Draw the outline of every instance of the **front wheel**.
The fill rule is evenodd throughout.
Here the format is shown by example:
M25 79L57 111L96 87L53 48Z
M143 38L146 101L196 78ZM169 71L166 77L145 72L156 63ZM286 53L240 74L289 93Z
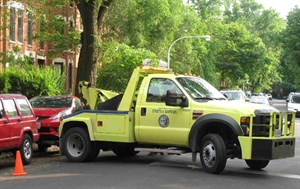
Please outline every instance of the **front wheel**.
M202 139L200 149L200 158L203 169L207 172L215 174L219 173L223 171L226 165L227 159L226 151L226 147L223 140L221 136L217 134L208 134Z
M21 156L23 164L26 165L30 164L32 160L33 154L32 140L30 136L28 134L24 134L23 138L22 143L19 149L20 151Z
M269 164L269 160L245 160L247 165L252 169L255 170L260 170L264 168Z
M77 127L71 129L67 131L64 137L62 142L63 148L63 152L69 161L74 162L80 162L91 161L95 159L98 156L99 150L96 146L90 139L88 134L85 129Z

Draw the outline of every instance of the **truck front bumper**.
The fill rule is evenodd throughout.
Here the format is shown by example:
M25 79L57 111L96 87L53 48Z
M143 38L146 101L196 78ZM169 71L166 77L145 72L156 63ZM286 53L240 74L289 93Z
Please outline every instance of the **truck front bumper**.
M293 157L295 156L295 139L294 137L288 138L284 138L268 139L243 137L239 137L239 140L242 146L244 146L242 149L242 159L253 160L266 160L279 159Z

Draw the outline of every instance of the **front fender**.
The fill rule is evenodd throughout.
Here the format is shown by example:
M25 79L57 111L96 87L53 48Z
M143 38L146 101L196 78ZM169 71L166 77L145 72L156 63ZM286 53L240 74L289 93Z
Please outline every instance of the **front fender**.
M189 136L189 146L192 151L195 152L197 151L197 147L200 142L202 137L206 134L209 128L207 127L209 123L217 123L228 126L228 127L232 132L234 135L238 136L243 135L243 132L241 128L237 122L232 118L226 115L220 114L209 114L201 117L194 123L191 129Z

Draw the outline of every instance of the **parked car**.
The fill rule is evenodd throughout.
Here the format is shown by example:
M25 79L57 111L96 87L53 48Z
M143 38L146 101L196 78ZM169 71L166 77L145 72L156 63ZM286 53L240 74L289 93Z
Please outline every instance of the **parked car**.
M41 127L39 130L40 138L38 142L37 141L39 151L46 151L49 146L54 145L59 145L58 133L58 129L61 117L68 115L82 109L82 104L79 98L72 96L38 96L31 99L30 98L30 102L32 106L38 121L41 125Z
M229 100L232 101L239 101L244 102L249 101L249 98L245 95L244 91L240 90L223 90L219 91Z
M286 103L287 109L291 109L295 111L296 111L296 115L299 116L300 116L300 93L295 92L291 92L288 97L287 96Z
M268 97L264 96L253 96L251 97L249 102L251 103L260 104L270 105L270 102Z
M270 100L272 100L272 95L269 93L264 95Z
M18 149L20 152L23 164L25 165L29 164L32 160L33 154L33 149L32 144L39 140L38 126L34 112L28 100L25 96L18 94L0 94L0 152L16 152Z

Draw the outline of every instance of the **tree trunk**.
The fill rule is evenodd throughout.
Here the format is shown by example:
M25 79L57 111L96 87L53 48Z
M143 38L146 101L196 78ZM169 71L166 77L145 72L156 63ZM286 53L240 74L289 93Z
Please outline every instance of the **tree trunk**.
M98 43L100 41L102 28L101 27L104 16L108 7L112 2L114 0L109 0L105 1L101 0L88 0L90 1L82 0L76 0L76 5L81 15L83 27L83 31L81 34L81 42L82 46L80 52L77 73L76 86L75 95L80 96L78 89L78 85L79 81L83 81L83 80L91 82L92 86L96 86L97 70L98 56L99 52Z

